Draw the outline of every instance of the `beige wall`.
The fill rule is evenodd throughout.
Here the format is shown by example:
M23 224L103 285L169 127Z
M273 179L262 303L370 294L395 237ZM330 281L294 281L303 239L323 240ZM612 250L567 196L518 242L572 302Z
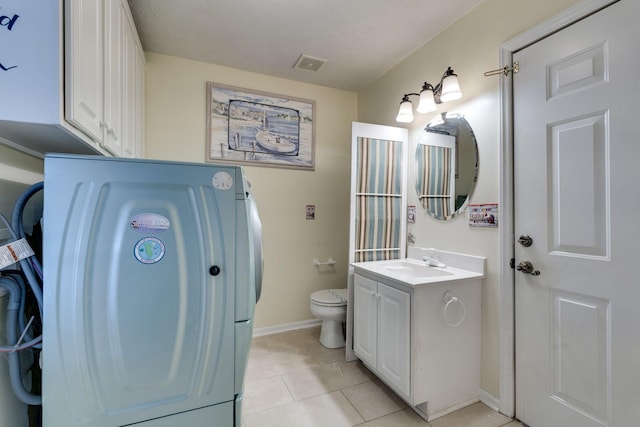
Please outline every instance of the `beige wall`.
M250 73L228 68L149 53L146 74L146 158L202 162L205 154L205 82L210 81L316 100L316 171L312 172L270 168L246 167L246 174L252 185L263 222L265 261L264 292L256 313L256 328L312 319L308 306L308 294L318 289L346 286L349 198L349 148L351 121L357 121L398 126L394 119L403 93L418 91L425 80L435 83L447 66L452 66L458 74L464 95L460 101L440 106L437 112L418 116L409 127L412 151L420 131L436 114L447 111L463 114L474 129L478 141L480 164L478 182L470 203L497 203L499 198L500 119L499 77L483 78L483 71L498 68L498 49L502 43L575 4L578 0L487 0L358 94ZM499 399L498 331L499 273L499 238L497 229L475 229L468 227L466 215L448 222L438 222L419 210L416 223L409 228L416 237L416 245L487 256L487 273L482 292L482 388ZM311 265L312 258L339 260L335 270L319 271ZM409 170L409 204L419 206L413 187L414 175ZM305 204L316 204L316 221L305 221Z
M357 119L357 97L355 93L338 90L157 54L147 53L146 78L146 158L197 162L203 162L205 154L206 103L205 84L209 81L251 89L315 100L316 104L315 155L315 171L306 171L259 167L246 167L245 173L251 184L263 224L264 256L265 265L262 297L256 309L255 326L259 328L313 319L309 309L309 296L314 290L346 287L348 241L351 122ZM338 261L335 270L328 268L319 269L311 265L314 258L325 260L330 256ZM305 218L307 203L316 205L316 219L312 221Z
M5 180L17 182L25 184L32 184L43 179L44 162L42 159L30 156L0 143L0 180ZM2 188L0 188L1 193Z
M577 0L486 0L456 23L411 55L358 95L359 121L394 125L398 106L404 92L418 92L425 80L435 85L448 65L458 74L464 98L454 103L440 105L436 112L417 116L410 126L410 154L413 150L421 129L436 115L446 111L463 114L474 129L479 147L479 178L470 203L497 203L499 199L500 120L499 77L483 77L483 72L498 68L499 46L506 41L577 3ZM499 399L499 344L498 340L499 300L499 233L497 229L476 229L468 227L466 215L444 222L436 221L421 211L413 185L414 179L413 170L409 170L409 204L419 206L416 223L408 228L416 237L415 246L432 247L487 257L487 276L482 289L482 388ZM415 107L418 98L413 98Z

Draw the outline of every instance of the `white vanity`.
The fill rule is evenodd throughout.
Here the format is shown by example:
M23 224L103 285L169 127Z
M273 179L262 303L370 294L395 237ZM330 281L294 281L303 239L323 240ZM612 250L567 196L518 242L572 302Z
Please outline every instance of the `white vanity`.
M423 248L409 247L407 259L353 263L354 271L354 350L357 357L425 419L431 420L478 401L480 388L481 300L481 283L484 276L485 258Z

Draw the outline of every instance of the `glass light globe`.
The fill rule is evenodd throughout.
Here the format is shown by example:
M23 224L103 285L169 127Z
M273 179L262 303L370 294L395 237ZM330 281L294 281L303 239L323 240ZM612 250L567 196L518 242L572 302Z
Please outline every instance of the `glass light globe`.
M420 92L420 98L418 106L416 109L417 112L422 113L426 113L431 112L436 110L436 105L434 99L434 95L433 90L429 88L424 90Z
M442 88L440 98L441 102L446 102L456 100L461 98L462 96L457 76L454 73L445 77L442 82Z
M408 123L412 122L414 117L412 109L413 110L411 101L407 100L401 102L396 120L397 122Z

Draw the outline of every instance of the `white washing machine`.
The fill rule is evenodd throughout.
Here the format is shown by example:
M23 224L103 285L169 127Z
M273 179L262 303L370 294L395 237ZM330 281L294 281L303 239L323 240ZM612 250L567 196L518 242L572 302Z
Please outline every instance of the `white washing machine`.
M260 293L262 260L259 220L240 166L195 164L85 156L49 155L45 157L44 220L44 309L42 371L43 426L48 427L109 427L135 424L140 427L183 426L241 426L240 408L255 305Z

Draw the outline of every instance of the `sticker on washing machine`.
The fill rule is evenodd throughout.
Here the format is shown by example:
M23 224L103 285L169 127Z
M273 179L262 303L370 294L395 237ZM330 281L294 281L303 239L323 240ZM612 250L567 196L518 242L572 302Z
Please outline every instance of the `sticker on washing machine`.
M0 247L0 269L4 268L29 257L34 255L34 251L29 245L26 239L23 238Z
M155 237L146 237L137 242L134 249L134 254L137 260L144 264L154 264L160 261L163 257L165 253L165 245L161 240Z
M159 214L153 213L141 213L136 215L131 219L130 224L131 228L142 233L146 233L150 234L165 231L170 227L170 223L169 219Z

